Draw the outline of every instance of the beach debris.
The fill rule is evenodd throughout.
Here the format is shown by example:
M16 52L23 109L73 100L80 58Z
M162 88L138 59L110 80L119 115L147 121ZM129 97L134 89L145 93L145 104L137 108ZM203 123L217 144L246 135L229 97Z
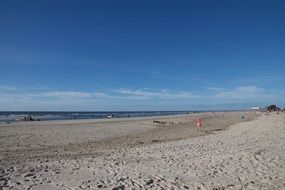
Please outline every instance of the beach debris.
M167 122L165 121L153 120L153 123L158 124L167 124Z
M156 143L161 141L162 140L154 139L150 142Z
M168 121L162 120L163 121L159 120L153 120L153 123L156 124L181 124L181 122Z
M107 115L107 117L108 119L113 118L113 114L109 115Z

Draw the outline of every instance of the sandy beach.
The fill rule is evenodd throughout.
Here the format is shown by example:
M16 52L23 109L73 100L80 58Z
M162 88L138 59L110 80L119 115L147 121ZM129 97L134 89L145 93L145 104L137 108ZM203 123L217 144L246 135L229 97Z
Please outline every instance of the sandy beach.
M285 190L285 38L285 1L245 0L234 1L218 0L190 0L126 1L110 0L106 1L52 0L44 1L0 0L0 190L189 190Z
M0 185L2 189L285 189L285 144L285 115L273 113L269 116L262 114L256 114L252 112L220 112L218 113L209 113L140 118L64 121L30 122L24 122L0 125ZM203 124L202 131L198 133L195 127L195 119L198 115L202 118ZM152 121L161 121L158 124ZM242 120L241 116L246 116Z

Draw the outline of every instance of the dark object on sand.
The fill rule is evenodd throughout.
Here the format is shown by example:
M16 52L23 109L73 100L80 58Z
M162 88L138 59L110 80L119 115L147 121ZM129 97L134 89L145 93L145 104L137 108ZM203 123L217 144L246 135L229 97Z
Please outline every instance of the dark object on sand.
M153 123L158 124L166 124L168 122L165 121L153 120Z
M281 109L275 105L269 105L271 106L267 106L266 109L266 110L270 112L273 111L280 111Z
M41 120L37 118L37 119L32 118L32 116L26 116L25 118L24 116L24 121L39 121Z
M25 118L24 116L24 121L34 121L34 119L30 116L26 116Z

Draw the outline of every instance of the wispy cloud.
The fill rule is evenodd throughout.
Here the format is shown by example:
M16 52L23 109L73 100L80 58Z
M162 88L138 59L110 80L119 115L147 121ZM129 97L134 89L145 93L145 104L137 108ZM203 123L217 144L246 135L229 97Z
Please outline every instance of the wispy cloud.
M132 97L143 98L149 99L150 98L169 99L185 99L194 98L198 98L201 96L193 95L192 93L183 91L181 92L171 92L170 90L166 89L158 90L140 89L135 90L129 89L125 89L123 88L116 91L116 92L120 94L127 95Z
M51 91L49 92L45 92L41 93L31 94L33 97L33 95L42 97L46 97L61 98L88 98L92 97L92 94L90 93L83 92L67 91Z
M211 106L216 109L220 105L225 108L228 105L248 105L258 103L266 104L271 103L279 103L284 104L283 98L285 94L284 91L272 92L256 86L240 86L229 89L218 87L208 87L208 93L193 93L189 91L175 91L167 89L151 89L147 88L137 89L122 88L115 90L111 89L105 92L97 91L90 92L78 91L50 90L42 89L18 88L5 85L0 85L0 109L3 110L99 110L125 110L140 110L154 110L165 109L169 110L174 109L200 109Z
M222 89L215 94L214 95L213 97L218 99L234 101L262 101L275 98L274 97L274 94L261 88L259 88L256 86L238 86L238 87L231 89L227 89L229 90Z
M101 98L109 98L113 97L109 95L109 94L101 92L94 92L90 93L90 92L70 91L48 91L46 92L39 92L29 93L23 94L24 96L38 98L44 98L63 99L84 99Z
M209 87L206 89L213 91L224 91L225 89L224 88L214 87Z
M13 91L17 90L17 88L3 85L0 85L0 92Z

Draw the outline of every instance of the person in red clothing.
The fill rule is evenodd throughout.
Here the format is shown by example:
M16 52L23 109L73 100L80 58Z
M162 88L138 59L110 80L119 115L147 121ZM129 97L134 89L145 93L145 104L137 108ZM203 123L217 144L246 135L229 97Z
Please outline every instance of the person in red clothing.
M196 122L197 131L201 131L202 121L200 117L197 117Z

